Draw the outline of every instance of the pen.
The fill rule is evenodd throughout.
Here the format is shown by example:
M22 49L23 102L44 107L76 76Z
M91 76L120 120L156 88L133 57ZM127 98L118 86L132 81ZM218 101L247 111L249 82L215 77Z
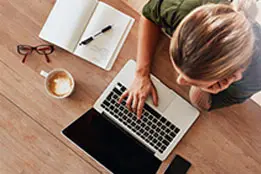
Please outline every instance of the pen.
M103 33L104 33L109 30L112 29L112 25L109 25L107 26L101 30L101 31L97 33L93 36L91 36L80 43L79 45L87 45L88 44L93 40Z

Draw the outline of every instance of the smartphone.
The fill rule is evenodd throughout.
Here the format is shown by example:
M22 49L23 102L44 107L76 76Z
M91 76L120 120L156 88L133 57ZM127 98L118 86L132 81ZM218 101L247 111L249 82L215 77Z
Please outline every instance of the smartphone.
M191 163L183 158L179 155L176 155L174 159L173 159L171 163L168 167L164 174L186 174L189 169L191 165Z

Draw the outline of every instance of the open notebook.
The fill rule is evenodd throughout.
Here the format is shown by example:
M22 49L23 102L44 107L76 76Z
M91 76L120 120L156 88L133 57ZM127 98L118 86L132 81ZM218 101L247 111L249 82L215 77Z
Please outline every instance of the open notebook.
M134 22L134 19L127 15L102 2L98 2L97 0L57 0L49 16L40 33L39 37L64 49L104 69L109 70L111 69L114 62ZM91 36L92 36L108 25L112 25L112 29L106 32L91 42L87 45L79 45L80 42Z

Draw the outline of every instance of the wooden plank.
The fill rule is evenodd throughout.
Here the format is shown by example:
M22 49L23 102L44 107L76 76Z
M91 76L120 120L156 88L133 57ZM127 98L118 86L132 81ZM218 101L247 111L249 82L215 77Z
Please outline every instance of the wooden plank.
M106 1L120 10L134 17L136 22L112 70L108 72L102 70L87 62L75 57L61 49L56 49L55 53L50 56L52 61L49 65L37 54L31 55L25 65L20 63L21 57L16 53L15 46L18 44L29 44L36 45L43 42L37 36L40 31L51 8L53 2L47 1L35 0L32 4L32 0L25 0L23 1L0 1L0 33L1 37L0 42L0 93L3 94L45 128L71 148L85 160L91 163L101 171L104 170L85 154L74 146L60 135L60 130L91 107L94 102L99 96L112 79L130 57L135 59L137 39L139 15L126 4L117 0ZM174 151L189 159L193 165L190 171L192 173L261 173L259 168L260 164L260 148L261 132L259 127L261 110L250 101L245 104L215 111L210 113L203 112L197 122L184 138ZM39 76L40 70L50 70L57 67L62 67L69 70L76 79L76 91L70 98L63 100L56 100L52 99L45 94L43 83L43 78ZM168 52L169 43L167 38L163 37L158 47L152 69L153 73L158 77L166 84L188 100L188 87L178 86L175 81L176 74L169 59ZM170 156L168 160L164 162L165 167L170 160L172 156Z
M249 101L242 106L240 105L219 110L209 113L204 113L197 121L175 149L174 152L187 158L192 163L192 167L189 173L218 173L257 174L261 172L261 156L259 152L261 151L261 132L260 125L261 121L260 112L254 112L260 108Z
M54 173L52 174L61 173L70 173L85 174L86 172L96 174L100 173L77 155L63 143L32 119L6 98L0 95L0 152L0 173L3 174L26 173Z
M36 88L26 80L21 77L21 76L1 62L0 63L0 93L6 96L26 113L27 113L47 130L49 131L58 138L63 141L71 148L75 151L87 161L93 164L95 167L100 169L100 171L104 171L104 169L80 150L77 148L60 134L60 131L74 119L80 116L80 115L71 114L66 111L66 108L61 107L63 104L66 105L66 100L56 105L56 101L50 98L44 93Z
M0 81L1 85L0 92L6 96L13 102L17 104L20 108L31 116L47 129L60 139L65 142L86 160L90 162L102 171L104 170L98 164L60 135L60 131L72 121L86 111L93 104L95 100L102 92L109 82L127 60L129 53L134 55L133 50L129 50L125 47L133 43L127 42L120 54L121 59L118 59L117 64L111 73L100 69L93 65L68 53L61 49L57 48L54 54L50 56L52 61L51 64L47 64L42 57L36 54L30 55L25 65L20 63L21 58L16 52L16 44L23 44L36 45L44 42L37 37L40 31L52 6L51 2L38 0L33 2L28 0L23 1L0 1L0 27L1 41L0 50L3 51L0 56L1 67L0 74L1 74ZM76 90L72 97L64 100L56 100L47 96L44 90L43 79L39 74L40 70L50 70L56 67L62 67L69 70L75 78L76 82ZM137 14L127 4L114 2L118 8L122 10L127 7L129 13ZM137 29L131 31L130 36L135 39ZM36 9L40 10L34 15ZM138 28L136 23L133 28Z
M204 113L205 117L203 115L188 133L175 150L175 153L179 153L188 158L195 166L193 166L191 171L198 173L206 171L216 173L220 171L228 172L229 171L239 171L253 173L255 172L247 171L249 163L256 161L256 163L253 163L250 169L257 170L260 163L259 153L260 149L261 132L259 128L260 118L254 113L247 119L243 115L233 113L230 107L229 108L210 113ZM77 115L68 116L61 106L64 102L59 100L60 103L47 97L41 90L34 87L34 84L29 83L13 70L2 63L0 65L1 72L0 83L0 90L13 101L14 101L22 108L29 113L47 129L63 140L58 131L69 122L74 119ZM235 156L237 156L238 162L228 165L219 162L225 159L232 161L235 161ZM69 146L73 148L86 159L88 160L87 156L73 147ZM52 112L51 114L45 111L45 107L51 108ZM247 106L252 110L258 109L252 105ZM247 135L243 134L245 130L251 130ZM217 153L222 155L213 157L213 155ZM231 149L236 149L234 154ZM244 111L240 111L246 113L250 110ZM245 129L240 129L242 125ZM236 155L241 153L241 157ZM247 120L249 123L244 124ZM254 148L248 148L252 146ZM230 124L234 122L235 124ZM233 136L234 138L230 140Z
M193 163L192 170L188 173L256 173L260 173L261 159L260 151L261 151L260 143L261 135L260 137L261 129L260 131L261 115L260 109L256 104L251 101L247 101L246 103L214 111L207 113L203 112L201 116L174 151L175 153L179 153L188 158ZM178 92L183 97L188 100L188 87L179 86L174 82L177 76L173 69L169 60L168 49L169 44L165 43L169 41L163 41L163 43L156 53L156 58L153 63L152 71L159 76L161 80L171 88ZM140 13L143 6L148 0L128 0L131 6ZM158 65L164 65L164 68L162 68ZM165 167L167 164L169 162L165 162Z
M149 1L147 0L126 0L137 12L142 13L142 9L143 7L146 3L147 2Z

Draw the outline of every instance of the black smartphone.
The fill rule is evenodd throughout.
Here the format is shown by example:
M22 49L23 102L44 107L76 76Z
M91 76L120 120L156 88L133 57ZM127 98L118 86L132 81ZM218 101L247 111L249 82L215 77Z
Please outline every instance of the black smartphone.
M171 164L170 164L165 172L165 174L186 174L191 165L191 163L180 156L181 155L176 155L174 159L172 160Z

